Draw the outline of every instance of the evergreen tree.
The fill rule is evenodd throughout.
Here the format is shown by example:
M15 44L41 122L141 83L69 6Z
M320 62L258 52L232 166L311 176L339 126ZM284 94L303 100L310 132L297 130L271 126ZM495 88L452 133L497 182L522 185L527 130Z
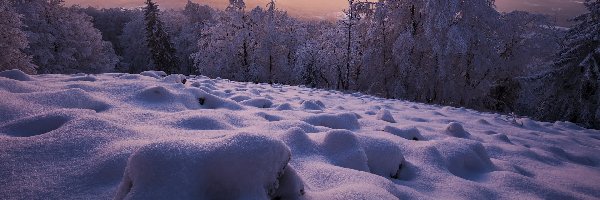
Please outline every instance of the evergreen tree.
M168 34L164 29L162 21L159 18L160 11L158 5L151 0L146 0L146 6L144 15L146 24L146 32L148 44L153 60L157 70L164 71L167 73L174 73L178 72L178 68L177 64L178 62L177 58L175 54L176 51L171 42Z
M578 23L570 29L565 39L566 43L565 48L559 55L558 59L554 65L556 68L548 73L544 74L541 78L546 92L543 99L537 116L542 119L547 120L566 120L584 125L589 127L600 128L600 74L599 70L600 54L600 0L586 0L585 5L589 12L573 19Z

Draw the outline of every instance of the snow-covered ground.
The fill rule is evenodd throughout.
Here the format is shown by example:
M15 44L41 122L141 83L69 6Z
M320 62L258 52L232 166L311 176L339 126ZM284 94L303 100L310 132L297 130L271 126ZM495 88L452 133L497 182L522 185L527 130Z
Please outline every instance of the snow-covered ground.
M279 197L283 199L509 199L597 199L600 195L600 131L584 129L567 122L546 123L471 110L383 99L361 94L344 94L339 92L291 86L243 83L202 77L190 78L182 85L180 76L161 77L158 72L146 72L141 75L121 74L85 75L43 75L29 76L17 71L0 72L0 199L263 199Z

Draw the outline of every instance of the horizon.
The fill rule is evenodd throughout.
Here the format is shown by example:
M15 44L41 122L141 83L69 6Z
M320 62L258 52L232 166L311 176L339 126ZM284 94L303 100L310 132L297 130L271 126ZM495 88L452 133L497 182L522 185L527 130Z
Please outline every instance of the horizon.
M517 10L547 15L561 25L566 25L570 24L568 20L586 11L581 1L573 0L500 0L496 0L496 7L499 12L509 12ZM291 16L308 19L336 19L341 11L347 6L347 2L343 0L326 1L314 0L305 0L301 2L290 0L279 0L277 3L279 8L288 12ZM99 8L115 8L119 7L126 8L131 8L143 6L143 1L139 0L109 0L105 1L85 0L65 0L65 5L79 5L83 7L89 6ZM187 0L156 0L162 9L181 9L187 2ZM226 7L228 1L222 0L193 0L192 2L210 6L215 8L222 9ZM257 6L265 7L267 0L246 0L247 8L253 8Z

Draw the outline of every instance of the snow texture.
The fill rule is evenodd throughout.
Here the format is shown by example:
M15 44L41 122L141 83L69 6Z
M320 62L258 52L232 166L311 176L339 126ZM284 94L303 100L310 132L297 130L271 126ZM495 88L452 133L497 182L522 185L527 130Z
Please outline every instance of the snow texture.
M322 199L597 199L600 194L600 131L584 129L568 122L549 123L458 108L422 104L292 86L243 83L203 77L166 76L159 72L145 72L141 75L122 74L74 75L26 75L18 71L5 71L0 74L0 199Z

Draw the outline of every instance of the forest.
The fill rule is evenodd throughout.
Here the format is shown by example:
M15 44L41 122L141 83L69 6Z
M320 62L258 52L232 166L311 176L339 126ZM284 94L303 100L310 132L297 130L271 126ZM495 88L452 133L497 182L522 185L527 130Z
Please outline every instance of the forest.
M0 71L15 68L30 74L68 74L83 73L94 74L115 72L136 73L151 70L165 71L170 74L199 75L245 82L294 85L343 91L349 93L358 92L388 98L443 105L472 108L477 110L497 112L548 121L570 121L586 127L600 129L600 0L584 0L588 12L574 19L572 27L560 27L547 16L519 11L500 13L495 9L494 0L382 0L376 2L348 0L348 6L337 21L298 19L290 16L272 0L266 5L248 9L243 0L229 0L229 6L222 10L189 1L182 10L161 10L153 0L146 0L146 6L132 9L119 8L101 9L91 7L67 6L60 0L0 0Z

